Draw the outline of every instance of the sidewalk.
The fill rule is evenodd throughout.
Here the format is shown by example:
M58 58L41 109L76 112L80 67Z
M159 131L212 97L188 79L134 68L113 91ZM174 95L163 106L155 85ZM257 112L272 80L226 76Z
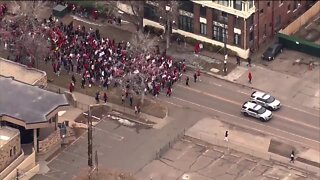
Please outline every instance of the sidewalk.
M278 161L285 164L289 167L294 167L303 169L317 173L320 175L320 152L312 149L303 148L299 147L293 147L289 144L282 143L280 150L282 152L271 151L272 147L271 141L275 141L272 137L256 132L251 131L236 127L232 125L226 124L220 121L214 119L206 118L199 121L193 126L188 130L186 131L185 135L211 144L223 147L227 147L256 157L262 158L266 160L273 160ZM295 163L289 163L289 157L290 153L292 149L295 149L296 155L296 159ZM224 141L225 131L228 130L228 142ZM282 147L288 147L291 149L285 149ZM283 156L283 154L288 155L288 156Z
M69 113L67 111L64 115L64 116L69 117L68 120L70 119L71 123L73 122L72 117L75 117L75 114L78 114L88 110L89 105L93 105L96 104L94 97L89 96L75 91L72 93L77 103L77 107L72 109L76 109ZM140 115L142 117L149 121L156 123L153 127L153 128L158 129L160 129L167 123L168 119L168 112L166 112L166 117L162 119L160 118L155 117L141 112ZM107 105L111 106L114 110L121 112L125 111L125 112L130 114L135 115L135 113L133 109L125 108L125 110L122 106L107 102ZM58 91L60 88L60 92L69 91L63 87L59 87L53 84L49 83L48 84L48 89L55 90L53 91ZM102 104L102 103L103 102L99 103Z

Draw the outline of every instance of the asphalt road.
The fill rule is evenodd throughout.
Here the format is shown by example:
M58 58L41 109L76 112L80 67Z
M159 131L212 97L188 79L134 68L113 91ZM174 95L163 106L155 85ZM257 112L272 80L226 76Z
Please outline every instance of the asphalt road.
M271 121L267 122L260 122L259 120L249 117L244 117L240 112L241 105L246 101L249 100L250 94L255 90L222 80L214 79L208 77L202 76L200 82L195 83L191 82L189 87L182 82L176 85L174 89L173 96L169 99L166 100L178 107L188 107L192 109L198 109L202 112L209 115L216 116L220 120L252 129L268 134L308 147L319 149L320 137L320 122L319 111L312 109L308 109L292 103L280 100L283 106L277 111L273 112L273 117Z

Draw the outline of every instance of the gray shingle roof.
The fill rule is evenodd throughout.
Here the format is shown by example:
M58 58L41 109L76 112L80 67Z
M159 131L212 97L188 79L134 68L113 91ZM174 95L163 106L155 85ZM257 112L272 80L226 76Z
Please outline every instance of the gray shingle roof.
M47 91L36 86L29 85L12 79L0 76L0 116L7 116L24 121L26 124L30 124L47 122L48 120L46 116L60 106L65 106L69 105L68 101L64 95L51 92Z

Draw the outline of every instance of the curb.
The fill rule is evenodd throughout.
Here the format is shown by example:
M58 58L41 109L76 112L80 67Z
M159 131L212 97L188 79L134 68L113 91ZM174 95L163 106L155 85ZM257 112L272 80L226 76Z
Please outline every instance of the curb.
M224 78L219 75L217 75L213 73L206 71L200 70L201 73L214 77L218 79L223 80L227 82L232 82L230 83L236 84L240 86L248 88L257 90L262 91L264 91L258 88L257 88L247 85L243 84L233 81L228 80ZM189 68L193 70L194 70L196 69L197 68L191 65L185 65Z

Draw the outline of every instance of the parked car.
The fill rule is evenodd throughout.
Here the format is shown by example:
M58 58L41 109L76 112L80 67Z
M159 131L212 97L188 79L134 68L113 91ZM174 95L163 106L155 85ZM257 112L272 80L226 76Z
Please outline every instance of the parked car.
M275 59L276 56L283 51L283 45L279 43L276 43L274 44L269 47L268 48L263 54L262 57L262 59L270 61Z
M269 94L262 92L258 91L254 91L251 95L251 101L252 101L270 110L276 110L280 108L281 106L281 105L280 101L276 99L272 96Z
M262 106L253 102L247 101L242 105L241 112L246 116L251 116L258 119L263 122L265 122L269 121L272 117L272 112L268 110Z

